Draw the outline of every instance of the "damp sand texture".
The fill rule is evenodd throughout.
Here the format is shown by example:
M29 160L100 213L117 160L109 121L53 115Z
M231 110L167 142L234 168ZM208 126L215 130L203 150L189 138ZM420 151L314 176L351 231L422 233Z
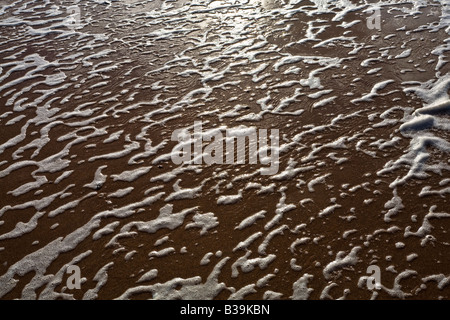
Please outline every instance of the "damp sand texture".
M437 299L450 299L450 203L450 135L449 60L450 1L263 0L183 1L137 0L101 1L53 1L21 0L0 2L0 299ZM228 132L242 133L278 130L278 143L265 149L268 155L277 155L276 172L262 174L268 162L257 161L205 163L204 156L213 136L225 148ZM197 155L177 165L172 159L179 144L196 146ZM172 139L175 131L184 133L182 141ZM240 150L249 155L252 147L248 142ZM200 122L202 131L195 133L195 125ZM79 284L73 286L77 268Z

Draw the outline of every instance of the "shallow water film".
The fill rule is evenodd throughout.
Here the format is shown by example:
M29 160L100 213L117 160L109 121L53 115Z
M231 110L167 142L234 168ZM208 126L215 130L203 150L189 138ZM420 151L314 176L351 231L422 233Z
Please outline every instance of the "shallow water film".
M381 299L450 299L450 205L450 100L449 95L450 1L284 0L70 0L2 0L0 12L0 299Z

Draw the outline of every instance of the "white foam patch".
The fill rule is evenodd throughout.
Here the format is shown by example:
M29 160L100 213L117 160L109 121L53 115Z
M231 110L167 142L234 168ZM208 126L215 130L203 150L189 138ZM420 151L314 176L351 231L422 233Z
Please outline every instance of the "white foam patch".
M199 214L201 213L197 213L192 217L193 222L187 224L185 228L185 229L196 228L200 228L200 235L205 235L210 229L214 228L219 225L218 218L213 214L215 213L208 212L210 213Z
M195 300L209 300L214 298L222 291L227 288L225 284L217 282L221 270L225 264L229 260L229 256L219 261L215 266L213 270L204 282L202 282L202 278L198 276L186 279L180 278L175 278L164 283L159 283L152 285L143 285L136 287L129 288L120 296L116 299L123 300L130 299L134 295L144 293L151 293L154 300L160 300L190 299Z
M262 219L264 218L267 213L267 211L266 210L262 210L255 213L241 221L241 222L235 229L241 230L248 227L252 226L257 220Z
M324 277L328 280L332 278L333 273L338 272L340 269L353 266L357 264L358 260L357 254L362 249L360 248L362 247L356 246L347 254L343 251L338 252L338 253L335 260L326 265L324 269L323 268L323 273Z
M310 288L308 288L308 284L314 277L315 276L306 273L295 282L294 281L293 288L293 293L291 297L289 297L293 300L307 300L314 289Z

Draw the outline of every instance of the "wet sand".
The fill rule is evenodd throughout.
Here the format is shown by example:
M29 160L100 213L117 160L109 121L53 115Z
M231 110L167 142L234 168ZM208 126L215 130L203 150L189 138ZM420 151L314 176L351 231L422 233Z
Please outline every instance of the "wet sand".
M18 1L2 11L0 28L0 193L0 299L52 299L302 299L449 299L449 202L449 108L421 114L421 107L448 103L448 84L449 66L444 61L447 21L443 18L446 2L429 2L422 7L384 2L381 7L381 30L366 28L368 3L354 1L318 10L320 2L203 2L119 1L104 5L89 0L80 5L80 27L73 30L64 25L66 3L59 3L59 13L47 3L41 7L33 1ZM204 129L246 127L280 130L280 171L271 177L259 174L261 165L175 165L171 160L173 130L190 127L201 119ZM67 266L79 265L83 279L81 289L67 289ZM370 264L381 267L381 290L369 290L366 284ZM257 213L261 213L254 222L238 229L244 220ZM221 198L239 195L238 201L221 205ZM177 187L190 190L176 196ZM424 119L426 125L416 125L416 119ZM154 275L139 281L151 269ZM339 20L340 12L353 8Z

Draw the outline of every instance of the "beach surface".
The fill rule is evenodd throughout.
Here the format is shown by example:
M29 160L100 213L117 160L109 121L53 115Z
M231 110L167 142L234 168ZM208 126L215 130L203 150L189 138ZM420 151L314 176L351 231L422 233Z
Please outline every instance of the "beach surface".
M449 95L450 1L262 0L185 1L161 0L77 1L0 0L0 299L450 299L450 278L450 100ZM267 138L266 149L260 147L253 163L251 138L242 146L225 150L231 134L244 136L251 132ZM180 164L174 160L183 146L193 147L193 153ZM219 147L210 153L214 141Z

